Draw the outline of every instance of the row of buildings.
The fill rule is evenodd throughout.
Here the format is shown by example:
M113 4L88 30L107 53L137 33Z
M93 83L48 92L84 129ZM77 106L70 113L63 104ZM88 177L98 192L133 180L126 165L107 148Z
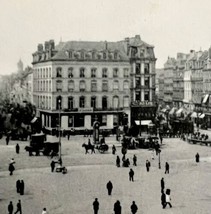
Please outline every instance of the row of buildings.
M176 58L172 58L168 57L163 69L159 70L159 74L157 77L158 94L159 102L166 106L174 107L175 109L179 109L183 108L188 112L196 112L207 126L211 128L211 99L209 99L211 92L211 47L207 51L196 51L192 50L187 54L182 53L178 53Z
M154 118L157 105L155 101L155 69L156 59L154 53L154 47L142 41L139 35L134 36L136 37L126 38L122 41L112 42L71 41L65 42L60 42L56 46L53 40L47 41L43 44L38 44L37 49L33 54L33 67L32 72L28 74L26 80L31 94L32 103L37 107L37 115L41 118L43 126L50 129L58 127L60 122L62 129L92 129L93 123L98 119L103 129L112 129L116 126L137 123L147 123ZM10 95L14 102L18 94L15 85Z

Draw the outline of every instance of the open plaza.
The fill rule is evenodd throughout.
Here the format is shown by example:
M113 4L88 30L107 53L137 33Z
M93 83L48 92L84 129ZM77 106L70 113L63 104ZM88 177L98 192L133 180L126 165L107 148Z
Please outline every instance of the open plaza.
M22 212L33 214L41 213L45 206L50 214L62 214L66 213L71 214L88 214L94 213L92 203L96 197L100 203L99 210L99 214L107 214L114 213L113 210L114 203L119 200L121 204L123 214L131 213L129 208L134 200L139 208L137 213L152 214L166 213L181 214L209 214L211 209L211 147L191 144L178 138L164 138L161 148L161 169L158 168L158 156L155 155L155 159L151 160L151 151L147 149L142 149L128 150L126 157L129 158L131 164L129 168L125 167L116 167L116 155L122 157L121 150L121 143L116 140L115 136L106 137L106 142L109 146L109 151L102 153L95 149L95 154L86 154L82 144L88 142L88 138L81 136L71 136L69 140L66 138L62 138L62 152L63 164L68 170L67 174L52 172L50 167L51 159L45 156L31 156L24 150L25 146L30 145L28 141L23 142L17 141L11 141L7 146L5 142L5 137L0 140L0 213L7 213L7 207L10 201L13 201L14 210L19 199L21 199L22 205ZM165 183L165 187L171 189L172 208L162 209L161 200L161 192L160 181L163 176ZM25 194L20 196L16 191L16 181L20 179L25 181ZM13 176L9 176L8 165L11 158L15 158L15 169ZM106 185L109 180L113 183L113 188L112 195L108 196ZM134 182L130 182L128 173L131 167L134 171ZM166 160L170 166L170 174L164 174ZM151 162L151 167L149 172L146 171L145 163L147 159ZM134 154L137 156L137 166L132 166L132 158ZM18 142L20 146L20 154L15 154L15 146ZM195 163L195 156L198 151L200 158L200 163ZM112 145L116 145L117 151L113 156L111 149ZM52 136L47 136L47 140L54 140Z

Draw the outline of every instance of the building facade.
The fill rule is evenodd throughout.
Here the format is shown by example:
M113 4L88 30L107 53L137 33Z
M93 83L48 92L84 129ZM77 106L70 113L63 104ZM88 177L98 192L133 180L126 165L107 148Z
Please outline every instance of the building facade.
M58 126L58 121L61 121L61 127L66 130L73 128L78 129L91 129L97 119L100 123L102 128L107 129L111 129L116 126L128 123L130 126L131 120L131 104L137 97L131 95L135 95L135 89L131 89L131 85L135 85L134 81L136 64L131 58L139 53L139 48L135 47L141 45L145 51L147 45L140 39L140 35L132 38L126 38L125 40L117 42L84 42L80 41L60 42L56 47L53 40L44 43L46 45L39 44L37 50L33 55L33 100L42 119L43 126L50 128L54 128ZM149 101L153 99L153 93L148 88L148 98L145 94L145 100ZM150 62L148 59L148 66L150 66ZM141 100L144 101L144 96ZM148 80L150 75L148 73Z

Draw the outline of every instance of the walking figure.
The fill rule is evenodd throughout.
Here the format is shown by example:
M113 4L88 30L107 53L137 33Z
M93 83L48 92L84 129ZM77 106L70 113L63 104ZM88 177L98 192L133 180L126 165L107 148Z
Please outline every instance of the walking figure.
M108 191L108 195L111 195L113 187L112 183L113 182L109 181L106 186Z
M131 169L130 168L129 175L129 181L134 181L134 171Z
M114 214L121 214L121 205L119 200L117 200L114 205L114 209L112 210L114 210Z
M170 202L171 200L170 193L170 189L167 189L166 192L166 203L165 208L168 204L169 205L171 209L172 206Z
M161 182L161 192L164 191L165 187L164 177L163 179L162 177Z
M9 133L6 137L6 145L10 144L9 143L10 138Z
M163 190L162 190L161 194L162 192L161 197L161 204L163 209L165 209L166 205L166 196Z
M95 198L95 201L93 203L94 214L98 214L99 206L98 198Z
M16 144L16 153L19 154L20 148L19 144Z
M9 165L9 169L8 167L10 174L10 176L13 175L13 171L15 170L14 163L10 163Z
M165 167L165 174L169 174L169 166L168 162L166 162Z
M20 180L17 180L16 183L16 187L17 193L20 193Z
M47 214L47 209L45 208L43 208L42 214Z
M116 161L116 166L119 167L120 167L120 160L119 156L117 156Z
M55 161L53 159L50 165L51 167L51 172L54 172L55 166Z
M116 152L116 148L114 144L112 147L112 153L114 156Z
M21 201L20 199L17 204L17 209L15 213L13 214L17 214L19 212L21 214L22 214L22 210Z
M198 153L195 155L196 162L197 162L198 164L199 160L200 157Z
M23 180L21 180L20 183L20 195L24 195L24 191L25 185Z
M131 207L131 213L133 214L137 213L138 208L136 204L135 205L135 201L133 201Z
M134 153L133 160L133 165L136 166L137 166L137 158L135 154Z
M149 161L147 159L146 161L146 168L148 173L150 168L151 165Z
M8 206L8 212L9 214L13 214L13 204L11 200Z

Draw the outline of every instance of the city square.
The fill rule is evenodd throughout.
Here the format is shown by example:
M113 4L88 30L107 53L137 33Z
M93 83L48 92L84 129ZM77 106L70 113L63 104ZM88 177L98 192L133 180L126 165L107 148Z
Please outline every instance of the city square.
M15 146L16 142L11 141L7 147L5 144L5 139L1 139L1 153L0 157L1 165L0 180L1 198L0 209L6 212L7 206L10 200L17 201L21 198L23 212L32 214L39 213L43 207L47 207L49 212L53 214L72 213L79 213L84 214L93 212L92 204L95 198L98 198L100 205L99 213L113 213L113 205L118 199L121 203L122 207L122 213L130 213L130 206L134 200L138 207L138 213L209 213L211 208L210 201L210 177L211 169L210 164L211 160L210 151L210 147L190 144L177 138L164 138L162 147L161 158L161 169L158 168L158 158L156 155L154 160L151 160L151 151L144 149L128 150L127 156L131 162L131 167L135 171L134 182L130 182L128 178L128 173L130 168L121 167L117 168L115 163L116 155L112 155L111 150L112 144L116 145L117 150L116 154L121 156L121 145L113 136L106 138L106 142L110 147L108 152L101 154L96 149L95 154L85 154L85 150L81 145L89 140L87 137L79 136L72 136L69 141L65 138L62 138L62 150L63 164L68 168L68 173L64 175L56 172L51 173L50 168L50 159L45 156L28 156L28 153L23 149L29 142L20 142L20 154L15 154ZM171 188L172 204L173 208L167 208L163 210L161 204L160 179L164 177L166 187ZM20 197L16 192L15 184L17 179L23 179L25 182L25 195ZM15 170L13 176L9 176L8 167L9 158L15 158ZM107 195L106 184L110 179L114 187L111 197ZM170 174L164 174L164 165L167 160L170 165ZM151 161L151 167L150 172L146 172L145 163L147 159ZM137 166L132 166L132 158L133 154L137 154ZM200 163L195 163L195 155L198 151L200 155ZM53 136L48 136L50 140Z

